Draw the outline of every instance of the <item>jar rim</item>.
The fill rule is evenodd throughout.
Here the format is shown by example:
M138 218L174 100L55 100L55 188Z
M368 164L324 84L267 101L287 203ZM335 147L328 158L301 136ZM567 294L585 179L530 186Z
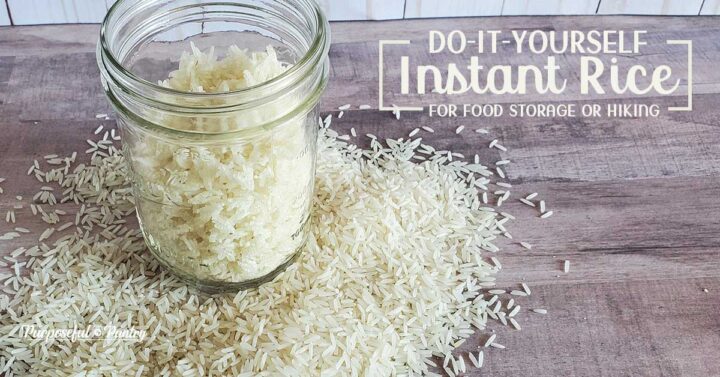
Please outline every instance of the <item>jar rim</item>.
M137 75L125 68L115 55L109 45L107 28L111 19L122 5L129 0L117 0L111 7L104 18L100 28L100 34L98 46L98 63L103 65L108 64L113 68L114 73L118 74L125 84L118 82L117 77L110 77L124 89L136 94L140 94L144 99L166 105L171 105L142 95L138 89L148 90L155 93L188 99L217 99L226 100L230 98L240 96L249 98L251 101L243 101L239 99L235 103L252 102L265 97L270 93L276 93L285 88L292 86L303 79L302 74L310 70L320 62L329 49L329 44L328 22L323 12L316 1L310 0L293 0L310 8L314 17L315 30L312 30L314 37L307 51L300 59L289 68L277 76L269 80L245 88L224 92L190 92L178 90L156 84ZM218 1L211 1L202 3L187 5L180 8L189 8L201 6L241 6L237 3Z

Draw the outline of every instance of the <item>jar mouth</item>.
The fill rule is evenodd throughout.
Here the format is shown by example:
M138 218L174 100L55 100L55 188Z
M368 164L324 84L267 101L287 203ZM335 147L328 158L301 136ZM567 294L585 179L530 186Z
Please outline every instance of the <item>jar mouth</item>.
M119 0L112 5L101 24L98 48L98 63L109 73L106 78L112 80L120 89L129 94L137 95L147 102L155 103L163 107L185 108L203 112L226 111L230 108L237 109L249 108L268 97L293 87L303 80L305 75L323 62L330 46L327 19L317 3L312 0L296 0L292 3L305 8L311 16L310 23L315 28L311 31L313 39L305 53L290 67L279 75L261 83L240 89L223 92L190 92L178 90L163 86L141 77L123 65L111 46L108 36L109 23L116 19L121 8L128 0ZM185 5L176 9L181 10L208 6L243 7L266 11L260 7L246 4L219 1ZM207 103L216 99L221 103L232 104L208 108ZM160 101L158 97L179 99L184 105L178 105L175 101L169 102ZM192 106L196 99L199 106ZM283 17L278 12L277 17Z
M224 132L208 132L184 130L168 127L162 124L153 122L137 114L131 110L110 90L106 90L106 94L113 105L125 115L134 125L147 132L173 137L190 139L198 145L205 143L209 145L219 142L238 139L248 139L265 134L268 131L281 126L303 114L311 112L320 98L326 86L328 69L327 64L323 64L322 74L316 86L307 96L305 101L282 116L276 119L250 127ZM202 112L208 112L215 110L222 112L222 108L213 108ZM198 111L187 108L188 112L193 113Z

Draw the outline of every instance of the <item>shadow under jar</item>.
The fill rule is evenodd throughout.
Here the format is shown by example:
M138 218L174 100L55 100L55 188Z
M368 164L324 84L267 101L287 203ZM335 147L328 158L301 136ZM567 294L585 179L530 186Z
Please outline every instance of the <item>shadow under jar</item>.
M119 0L109 11L102 25L97 57L104 89L118 116L124 155L130 167L140 226L149 249L162 264L187 283L207 292L235 291L256 286L270 280L292 263L306 244L313 193L317 140L318 101L326 85L328 73L329 28L326 18L313 0L204 1L200 0ZM221 60L231 47L274 54L284 67L282 72L266 81L238 89L192 92L173 89L162 83L171 71L178 69L181 53L215 50Z

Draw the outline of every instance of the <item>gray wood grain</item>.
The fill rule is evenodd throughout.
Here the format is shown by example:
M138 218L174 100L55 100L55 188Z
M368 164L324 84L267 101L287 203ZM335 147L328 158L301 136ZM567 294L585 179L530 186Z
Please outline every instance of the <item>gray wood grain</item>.
M320 107L327 114L346 102L355 105L332 124L341 134L355 128L359 134L372 133L381 137L403 137L417 126L433 126L435 134L419 133L431 144L470 156L477 153L486 164L505 158L514 162L506 168L514 196L501 207L519 218L509 226L513 240L502 239L500 285L510 287L522 281L530 285L534 294L520 303L524 308L548 308L549 314L520 313L521 332L494 326L507 350L487 350L485 368L467 374L474 376L648 376L720 376L720 224L720 71L714 68L720 54L714 42L720 39L720 28L715 18L580 17L514 18L467 19L333 24L331 83ZM642 28L659 32L662 38L693 38L697 44L695 112L664 114L656 119L475 119L455 120L432 118L416 113L403 113L400 121L375 110L357 110L357 104L377 105L377 39L410 39L420 44L427 30L433 29L522 28L564 29L577 28ZM14 195L22 195L25 208L18 211L18 221L32 230L44 229L44 224L30 214L28 206L38 184L25 174L33 159L49 153L65 154L85 149L85 140L100 123L112 128L115 122L95 120L95 114L111 112L99 84L94 52L98 26L78 25L0 28L0 146L0 177L6 177L0 197L0 217L17 202ZM537 191L556 215L540 220L536 211L516 201L519 195ZM0 254L6 254L33 239L28 236L0 244ZM647 63L676 52L659 47L638 58ZM682 96L641 99L666 104L682 104ZM486 146L495 137L508 147L507 153ZM475 350L483 339L474 338L462 345L465 351ZM516 245L521 239L535 245L529 252ZM570 274L562 273L562 260L572 261ZM571 93L564 100L579 103L584 100ZM447 63L451 57L439 55L433 61ZM480 127L488 129L487 136L471 132ZM467 129L459 136L453 132L462 123ZM0 220L0 234L11 228ZM502 61L511 55L501 54L491 59ZM360 137L352 140L366 146L367 140ZM458 97L457 102L484 100ZM538 101L539 97L526 96L528 102Z

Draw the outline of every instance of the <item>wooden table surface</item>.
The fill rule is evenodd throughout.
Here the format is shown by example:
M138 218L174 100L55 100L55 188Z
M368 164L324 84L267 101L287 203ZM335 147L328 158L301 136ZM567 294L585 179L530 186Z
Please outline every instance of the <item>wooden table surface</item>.
M525 307L547 307L548 315L521 315L521 332L495 326L506 349L487 351L484 369L468 373L474 376L592 377L597 376L720 376L720 68L720 22L715 18L593 17L520 17L378 22L338 23L332 25L333 34L331 82L321 106L326 113L346 103L377 105L377 39L412 39L411 53L420 55L428 29L475 31L479 29L646 29L653 40L693 38L695 45L695 111L663 113L657 118L600 119L578 118L537 119L519 118L446 120L408 112L397 122L389 113L372 110L348 110L343 118L332 123L342 132L373 133L382 137L399 137L420 126L432 126L437 132L423 135L429 143L468 155L478 153L483 161L513 160L507 171L515 195L538 191L556 215L541 221L536 212L513 199L502 207L519 218L509 227L515 241L524 240L535 245L529 252L508 241L502 241L500 285L512 285L524 280L534 293L520 303ZM29 228L44 229L37 218L29 215L29 201L38 188L34 179L24 175L34 159L50 153L65 154L85 149L85 140L99 124L114 125L114 121L95 120L97 113L111 113L100 86L95 60L96 25L0 27L0 177L7 177L0 200L0 217L17 202L15 195L22 195L25 208L17 211L18 222ZM638 60L645 63L671 59L682 67L682 51L653 42ZM685 96L645 99L668 105L683 105ZM0 241L0 254L5 254L28 241ZM499 100L483 96L460 96L454 100L459 103ZM518 62L519 57L502 51L488 60ZM487 148L488 141L497 137L508 149L507 153ZM551 101L588 101L571 91ZM425 58L446 64L452 57L441 54ZM562 260L571 260L571 273L562 274ZM480 126L490 131L489 136L468 132ZM469 129L458 136L453 130L462 123ZM522 99L525 103L542 100L530 94ZM470 340L463 347L473 349L479 341ZM12 228L2 220L0 234ZM631 101L619 98L597 101Z

